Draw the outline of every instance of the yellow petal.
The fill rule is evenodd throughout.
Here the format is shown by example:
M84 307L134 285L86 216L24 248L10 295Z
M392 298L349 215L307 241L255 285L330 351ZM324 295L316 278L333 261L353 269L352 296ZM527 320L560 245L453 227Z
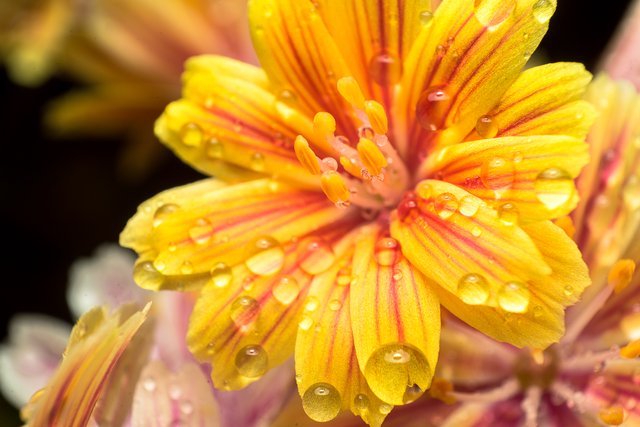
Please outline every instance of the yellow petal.
M500 212L511 209L521 223L557 218L567 214L576 206L578 199L573 180L588 161L587 144L576 138L565 136L534 136L530 137L507 137L473 141L446 147L436 151L424 164L423 175L433 176L456 185L482 199Z
M29 404L23 409L22 416L29 426L62 425L73 427L86 426L91 418L96 404L113 371L128 345L146 318L149 304L145 309L127 316L128 308L123 308L109 317L105 308L99 307L85 314L75 326L68 344L63 361L45 389L35 394Z
M533 348L543 349L560 338L564 332L564 311L567 306L575 303L583 291L590 283L587 269L575 244L560 228L547 221L522 227L541 252L545 263L551 267L552 272L549 276L535 275L526 281L530 295L527 310L521 313L509 312L500 308L466 305L454 294L439 288L438 293L443 305L456 316L475 328L500 341L508 342L518 347L529 346Z
M351 299L350 295L351 267L353 252L353 233L341 241L337 249L340 254L337 261L332 268L314 278L297 333L295 356L298 387L304 409L308 416L315 421L327 421L336 417L342 409L351 411L372 426L379 426L392 408L373 394L359 368L354 341L350 311Z
M437 145L439 139L452 137L435 131L451 128L454 139L467 134L474 126L478 118L490 111L513 82L547 30L549 18L555 9L555 1L541 2L534 0L483 0L444 0L435 11L429 30L421 32L407 57L401 85L403 89L395 105L395 115L404 121L400 125L410 145L402 152L419 153ZM443 92L435 98L436 91Z
M226 186L215 180L206 180L167 191L142 204L121 235L121 244L137 251L142 256L136 268L139 277L134 277L143 287L157 289L169 287L170 281L165 284L163 276L174 276L180 280L174 284L186 290L194 286L199 287L210 279L210 271L221 262L233 266L272 246L274 250L295 237L301 237L328 224L337 224L340 220L354 214L348 209L336 209L322 193L299 190L283 183L266 179ZM265 239L266 247L259 247L260 239Z
M488 115L496 129L497 136L522 135L566 135L584 139L595 117L594 109L590 104L581 99L591 78L591 74L585 70L583 64L571 63L554 63L531 68L524 71L507 91L498 103ZM480 128L479 137L486 137Z
M356 281L352 285L351 316L358 362L373 392L384 401L396 405L401 405L415 400L430 386L438 356L440 332L440 316L438 300L431 285L427 285L424 276L411 265L403 255L399 242L385 234L378 225L363 227L359 235L354 256L353 273Z

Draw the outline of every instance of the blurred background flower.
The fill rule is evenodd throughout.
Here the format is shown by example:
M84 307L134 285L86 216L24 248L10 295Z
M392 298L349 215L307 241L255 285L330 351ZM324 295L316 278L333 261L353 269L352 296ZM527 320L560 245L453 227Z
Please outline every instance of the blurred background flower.
M0 336L4 341L9 332L8 319L17 312L36 312L72 321L65 299L69 266L76 257L89 255L101 242L114 240L139 203L163 189L194 181L200 177L153 140L151 122L169 99L177 98L182 59L193 53L216 52L249 60L252 54L241 47L248 34L245 18L234 19L233 9L244 0L174 0L170 1L72 0L2 0L0 4L0 50L4 65L0 72L0 121L4 151L0 165L1 221L7 226L3 242L6 249L0 263L6 291L0 316L3 327ZM541 46L549 61L579 61L594 69L630 1L609 2L605 8L600 2L561 0L550 29ZM19 425L16 410L0 398L0 425ZM213 28L219 24L233 34L224 50L214 45L219 35Z

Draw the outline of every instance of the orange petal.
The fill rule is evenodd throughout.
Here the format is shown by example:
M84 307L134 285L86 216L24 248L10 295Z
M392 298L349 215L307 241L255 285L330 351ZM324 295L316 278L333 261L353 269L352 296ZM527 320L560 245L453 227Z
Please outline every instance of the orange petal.
M268 275L261 274L255 267L261 265L266 267L271 265L275 256L258 258L250 263L237 265L232 270L222 264L212 271L213 279L202 291L191 317L187 339L190 350L199 360L210 362L212 366L212 378L216 387L227 389L238 389L258 379L270 369L282 363L292 354L299 321L303 325L300 314L303 310L316 307L318 303L307 297L313 276L329 269L335 261L334 245L353 225L348 223L335 223L326 229L314 232L312 236L302 237L296 242L277 249L282 257L279 271Z
M40 426L45 425L86 426L91 418L96 404L113 371L128 345L145 320L150 306L149 304L144 310L128 315L129 307L124 307L110 317L104 308L99 307L88 312L79 319L71 334L63 361L47 386L33 396L31 402L22 410L22 417L28 421L28 425Z
M407 248L400 249L400 244L376 224L363 228L359 234L354 255L353 273L356 281L352 285L351 316L358 362L373 392L384 401L396 405L401 405L412 401L429 388L438 358L440 331L440 314L438 300L431 285L427 284L423 275L408 262L403 255Z
M417 153L429 150L441 141L459 140L471 130L479 117L491 110L508 88L515 80L531 54L536 48L547 29L549 19L555 9L555 2L539 2L535 0L445 0L435 11L429 31L423 31L415 42L405 62L405 68L401 84L403 89L396 104L395 115L403 120L403 126L409 146L404 152ZM450 132L432 132L448 128ZM443 91L436 97L436 91Z
M554 63L531 68L524 71L505 93L498 103L487 116L495 130L496 136L549 135L566 135L584 139L595 117L594 109L590 104L581 99L592 76L587 72L582 64L572 63ZM483 133L482 122L476 123L474 139L492 137Z
M342 253L332 268L314 278L303 316L300 322L297 334L295 356L298 387L305 412L315 421L328 421L337 416L342 409L350 410L372 426L379 426L392 408L373 394L359 368L354 341L350 311L351 273L354 232L340 242L336 252Z
M165 284L163 276L177 276L180 280L172 286L180 285L184 289L199 287L210 278L210 271L221 262L233 266L263 251L267 254L278 254L280 244L352 215L354 211L336 209L322 193L300 190L283 183L267 179L263 179L230 186L226 186L215 180L207 180L166 191L143 203L122 233L121 244L137 251L141 257L133 276L144 287L154 289L170 287L170 280Z
M456 185L479 197L499 211L504 212L514 212L520 222L525 223L555 218L568 214L576 206L578 199L573 180L588 161L587 144L576 138L565 136L537 136L533 137L508 137L474 141L445 147L433 153L424 165L423 176L435 177Z

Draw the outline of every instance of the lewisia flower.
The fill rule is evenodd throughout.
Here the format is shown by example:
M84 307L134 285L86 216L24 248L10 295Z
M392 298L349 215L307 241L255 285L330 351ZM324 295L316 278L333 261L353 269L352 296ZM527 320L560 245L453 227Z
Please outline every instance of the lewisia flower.
M187 61L182 99L170 104L156 123L156 134L181 158L212 178L164 192L142 204L121 235L121 243L140 254L134 274L142 288L201 292L189 325L188 344L197 359L211 363L213 384L222 389L239 389L295 354L296 376L305 412L316 421L327 421L348 408L371 425L379 425L393 407L413 401L430 387L439 352L440 305L482 332L517 346L545 348L563 335L563 308L575 302L590 279L574 242L550 220L567 215L578 203L573 181L589 158L584 138L594 115L589 104L580 99L591 77L580 64L559 63L521 70L545 33L556 3L550 0L445 0L433 11L427 1L254 0L249 3L250 26L262 69L227 58L212 56L195 57Z
M437 380L430 393L448 403L458 402L453 413L442 421L441 427L538 426L550 427L611 425L640 426L640 276L635 267L640 260L640 196L638 182L640 170L640 96L629 82L618 83L601 74L589 88L586 98L596 106L600 113L588 139L593 160L581 175L577 185L582 199L573 215L574 225L563 219L567 230L579 243L591 272L593 283L579 303L567 310L567 332L558 343L545 350L521 349L493 340L451 318L444 323L442 336L442 353ZM440 408L430 414L440 415L446 412ZM411 427L412 423L391 423ZM572 286L563 291L573 293Z

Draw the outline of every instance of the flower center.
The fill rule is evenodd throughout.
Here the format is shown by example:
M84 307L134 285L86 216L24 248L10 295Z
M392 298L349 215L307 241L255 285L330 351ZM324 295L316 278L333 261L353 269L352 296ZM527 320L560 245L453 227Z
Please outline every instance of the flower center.
M528 350L523 351L516 360L513 367L515 375L518 380L520 387L524 390L535 387L545 390L551 387L557 376L560 366L560 360L558 352L555 346L553 346L544 351Z

